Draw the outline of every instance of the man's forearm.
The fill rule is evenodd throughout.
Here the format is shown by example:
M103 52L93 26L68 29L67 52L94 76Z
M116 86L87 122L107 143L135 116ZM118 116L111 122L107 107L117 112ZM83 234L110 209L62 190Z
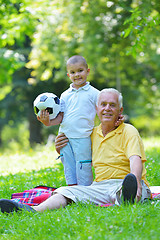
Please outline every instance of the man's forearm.
M61 154L60 153L60 149L67 145L68 139L64 134L61 134L57 136L55 140L55 146L57 153Z
M140 157L136 155L132 156L130 158L130 167L131 173L133 173L136 177L138 182L142 181L141 180L143 167L142 162Z
M131 156L130 159L130 167L131 173L132 173L136 176L137 180L138 187L137 190L136 198L137 202L140 201L142 194L142 189L141 180L143 167L141 159L139 156L135 155L136 156Z

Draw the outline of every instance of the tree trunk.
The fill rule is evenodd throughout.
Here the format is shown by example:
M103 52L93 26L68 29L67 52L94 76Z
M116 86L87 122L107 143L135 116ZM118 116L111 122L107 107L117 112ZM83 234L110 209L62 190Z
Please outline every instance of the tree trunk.
M41 123L37 120L35 115L34 114L30 114L29 117L28 122L29 120L29 126L30 138L29 136L30 145L32 146L36 143L40 143L42 142L41 127Z

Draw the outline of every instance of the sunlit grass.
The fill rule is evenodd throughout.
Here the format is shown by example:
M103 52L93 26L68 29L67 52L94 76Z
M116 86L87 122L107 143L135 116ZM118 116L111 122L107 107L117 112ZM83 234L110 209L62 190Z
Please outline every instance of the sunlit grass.
M35 150L31 149L27 152L23 152L21 151L14 153L10 152L4 153L0 155L0 175L6 175L10 173L15 174L19 172L27 172L33 170L38 170L50 167L55 167L53 166L61 161L55 159L59 156L58 155L54 148L50 148L45 146L41 146L39 145Z
M151 149L152 148L160 148L160 137L151 137L149 138L143 138L143 140L144 146L146 151Z
M20 192L25 190L30 189L38 185L44 185L48 186L59 187L65 184L63 166L59 158L57 161L58 155L54 147L48 147L40 145L37 145L36 148L30 150L26 152L27 151L21 152L23 151L17 151L13 153L9 151L0 155L0 192L4 191L3 197L10 198L12 193L16 192Z
M153 137L144 139L143 140L145 148L146 158L147 156L147 161L145 165L146 166L147 174L147 178L150 184L150 186L160 186L160 137Z
M70 239L73 240L77 239L84 240L98 240L102 239L111 240L142 240L159 239L159 234L160 224L159 220L160 210L160 201L142 203L126 206L104 208L89 204L81 204L83 203L69 205L65 208L52 211L46 211L42 213L27 213L29 212L16 213L7 215L0 212L0 239L5 240L24 240L28 239L41 240L53 240L51 239L66 240ZM27 152L19 152L13 153L8 151L0 155L0 161L1 165L0 170L0 197L10 199L13 192L21 192L39 185L45 185L57 187L65 185L63 166L60 161L55 160L58 155L53 148L48 148L44 146L37 146L36 150L31 149ZM160 138L154 138L152 139L144 139L144 143L147 159L146 165L147 171L147 178L151 186L152 185L160 185Z

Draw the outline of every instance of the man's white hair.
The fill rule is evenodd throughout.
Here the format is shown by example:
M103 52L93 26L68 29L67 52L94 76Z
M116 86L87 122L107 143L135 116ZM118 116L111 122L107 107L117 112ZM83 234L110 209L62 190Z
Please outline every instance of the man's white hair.
M123 106L123 98L121 93L117 90L113 88L108 88L101 90L99 93L97 101L97 105L98 105L99 99L102 93L113 93L117 94L118 98L119 106L121 109Z

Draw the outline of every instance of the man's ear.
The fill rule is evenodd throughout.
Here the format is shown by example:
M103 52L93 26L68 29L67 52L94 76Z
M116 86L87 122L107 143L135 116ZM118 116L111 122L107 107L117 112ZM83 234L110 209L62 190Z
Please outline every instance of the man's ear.
M121 115L123 112L123 107L121 107L120 112Z
M96 104L96 111L98 114L98 108Z

